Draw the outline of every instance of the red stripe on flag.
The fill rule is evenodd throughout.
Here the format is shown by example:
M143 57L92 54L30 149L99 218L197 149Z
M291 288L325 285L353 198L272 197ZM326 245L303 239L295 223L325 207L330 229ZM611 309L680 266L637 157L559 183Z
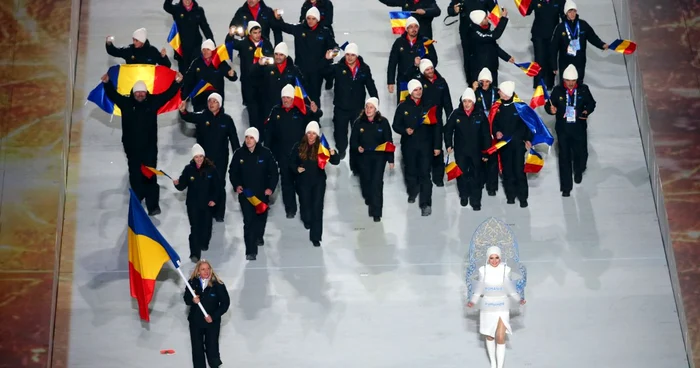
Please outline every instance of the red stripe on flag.
M155 280L144 280L130 262L129 267L130 292L132 297L136 299L138 305L140 318L145 321L150 321L149 310L149 304L153 297L155 286Z
M154 74L153 94L159 94L168 90L176 77L177 73L176 71L164 66L156 66ZM158 114L164 113L177 110L182 100L181 101L180 93L176 93L174 97L158 110Z

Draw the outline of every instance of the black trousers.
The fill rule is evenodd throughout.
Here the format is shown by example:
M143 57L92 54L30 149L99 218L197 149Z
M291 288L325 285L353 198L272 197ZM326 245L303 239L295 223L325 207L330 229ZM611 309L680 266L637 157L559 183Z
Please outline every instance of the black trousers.
M349 128L355 120L359 117L361 110L348 110L335 107L334 110L333 120L334 130L333 134L337 151L340 152L345 152L348 147L348 136Z
M559 63L558 68L559 66L559 81L560 85L564 86L563 79L563 73L566 68L570 65L574 65L577 70L578 74L578 78L577 82L579 86L584 83L585 71L586 61L584 57L580 57L570 58L572 57L562 58L560 55Z
M498 151L488 157L488 161L482 164L482 167L485 172L483 177L486 187L487 192L498 192L499 176L499 156Z
M187 205L187 210L190 227L189 243L190 249L190 255L201 259L201 250L208 250L212 234L212 213L213 209L209 207L203 207L191 205Z
M303 76L304 82L303 86L308 95L309 99L314 102L315 102L318 107L321 108L321 101L320 99L323 80L324 80L319 70L314 70L310 71L303 71Z
M242 84L242 93L248 116L249 127L256 127L261 133L265 131L264 126L264 122L267 118L271 109L266 111L267 104L262 100L262 97L255 87L251 86L249 82ZM262 141L264 134L261 134L260 138L262 143Z
M299 201L301 218L305 225L309 227L310 233L310 241L314 242L322 240L323 224L323 216L324 202L326 187L326 182L325 178L320 177L314 182L307 182L299 183Z
M586 127L582 125L581 127L572 127L568 129L557 129L558 144L559 164L560 192L570 192L573 188L573 182L572 175L582 175L586 169L588 156L587 137ZM576 125L582 124L580 120Z
M431 170L432 182L437 185L444 184L445 168L444 152L441 150L439 155L433 157L431 164Z
M534 50L534 61L540 65L541 69L540 73L533 79L533 88L536 88L540 83L540 79L543 79L549 91L553 88L555 79L554 71L552 70L552 66L550 62L551 48L551 44L550 39L538 38L531 38Z
M412 198L419 196L419 204L421 208L432 205L432 184L430 177L431 166L434 158L432 150L428 148L407 147L402 149L404 169L404 173L408 196Z
M383 203L383 196L384 174L387 160L384 152L366 152L358 156L358 166L360 170L360 182L362 194L365 201L369 208L369 215L373 217L382 217Z
M289 155L281 154L277 159L279 166L280 178L280 182L282 193L282 197L286 213L296 214L297 210L296 188L295 184L296 180L296 173L293 172L289 165Z
M131 155L127 153L127 160L130 186L140 201L145 199L147 208L149 212L159 208L159 194L160 188L157 182L157 175L149 179L141 173L141 165L143 164L150 167L156 167L158 162L154 159L143 159L136 155Z
M192 351L192 359L194 368L207 368L207 361L210 367L219 367L222 363L220 358L219 347L220 322L213 322L205 326L201 326L196 324L190 323L190 332Z
M463 173L461 176L456 179L459 195L461 199L468 198L473 208L474 207L480 207L481 203L483 187L482 166L483 168L482 162L480 157L476 158L461 154L455 154L456 163Z
M515 139L500 150L502 166L504 191L508 200L513 200L517 197L521 201L527 201L529 189L528 187L527 176L524 170L524 158L525 152L524 143L518 142L514 144Z
M201 44L201 40L198 45L192 45L192 47L186 48L183 46L182 51L183 49L183 56L178 55L180 54L175 53L174 59L178 61L178 69L180 73L184 75L187 71L191 65L194 60L201 55L201 51L199 48Z
M462 52L463 60L463 67L465 79L469 87L474 82L470 80L473 74L470 67L471 50L469 40L469 36L467 31L460 31L460 36ZM463 22L462 18L460 18L460 22ZM465 20L470 22L468 18Z
M213 215L214 219L222 219L225 217L226 205L226 199L227 195L226 190L226 184L227 172L229 164L229 159L228 155L221 157L214 157L213 162L217 170L218 180L220 184L220 192L219 197L214 208Z
M261 214L257 214L254 207L243 194L239 194L239 201L243 215L244 231L244 241L246 249L246 255L257 255L258 251L257 241L263 239L265 231L268 214L268 210Z

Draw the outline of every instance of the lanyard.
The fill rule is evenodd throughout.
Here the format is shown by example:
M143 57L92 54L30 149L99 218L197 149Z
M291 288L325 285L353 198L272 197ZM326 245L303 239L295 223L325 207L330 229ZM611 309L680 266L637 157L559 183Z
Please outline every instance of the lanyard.
M573 32L573 36L570 28L567 21L566 23L565 21L565 26L567 34L570 40L573 40L574 38L578 39L579 38L579 34L580 26L579 22L577 21L576 25L575 32Z
M576 103L577 95L577 89L574 89L573 95L570 95L567 90L567 105L575 107ZM573 97L573 99L570 98Z
M480 94L482 99L482 103L486 116L488 117L490 112L490 108L487 108L483 93L483 88L481 92L480 90ZM491 88L491 95L492 99L491 100L491 104L493 104L495 97L495 92L493 88Z

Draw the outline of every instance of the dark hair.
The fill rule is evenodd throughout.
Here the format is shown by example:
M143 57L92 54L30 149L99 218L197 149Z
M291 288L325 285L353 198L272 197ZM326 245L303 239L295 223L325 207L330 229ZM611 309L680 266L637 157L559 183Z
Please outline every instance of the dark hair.
M301 140L299 144L299 148L298 150L300 158L305 161L310 159L312 160L316 160L318 155L318 150L320 143L320 137L317 136L316 141L310 146L307 139L306 134Z

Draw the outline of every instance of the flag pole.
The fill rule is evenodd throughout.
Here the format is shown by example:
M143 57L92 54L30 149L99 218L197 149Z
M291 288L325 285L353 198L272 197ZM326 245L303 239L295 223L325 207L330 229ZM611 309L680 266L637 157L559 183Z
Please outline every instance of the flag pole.
M179 261L177 262L178 266L176 269L179 274L185 283L186 287L193 297L196 295L189 282L185 275L182 272L179 266L180 266L180 262ZM205 317L209 316L200 301L198 305Z

